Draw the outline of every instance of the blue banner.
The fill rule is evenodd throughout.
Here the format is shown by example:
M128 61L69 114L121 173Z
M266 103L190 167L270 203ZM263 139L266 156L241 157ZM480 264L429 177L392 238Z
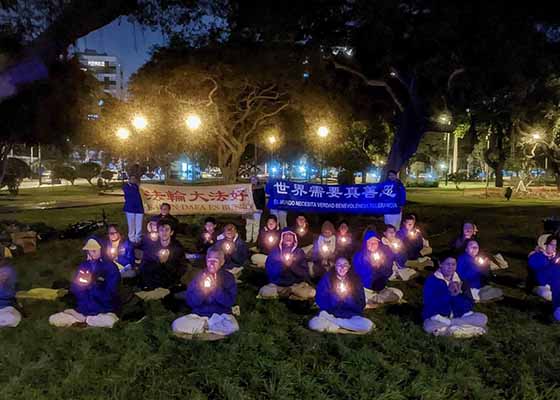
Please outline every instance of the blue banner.
M269 196L268 209L293 210L304 212L332 212L362 214L398 214L405 201L405 189L400 181L387 181L376 184L348 185L325 185L310 183L301 183L282 180L272 180L267 183L266 190Z

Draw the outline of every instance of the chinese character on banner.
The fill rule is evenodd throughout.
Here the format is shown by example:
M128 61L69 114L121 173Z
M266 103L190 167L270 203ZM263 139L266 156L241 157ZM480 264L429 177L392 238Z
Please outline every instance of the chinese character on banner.
M306 195L308 193L304 190L305 186L302 184L294 184L294 188L291 192L293 195L298 196Z
M152 196L151 200L157 200L155 201L162 200L167 200L167 194L159 191L158 190L154 190L153 193L153 198Z
M202 201L208 202L209 200L206 196L208 195L205 193L201 193L195 190L194 192L190 193L192 197L188 200L191 202L195 201L199 199L204 200Z
M342 192L340 192L340 187L338 186L329 186L328 188L328 192L327 194L329 198L335 198L339 199L342 194Z
M153 193L151 191L147 190L142 190L143 195L145 196L147 200L151 200L153 195Z
M167 191L167 195L170 201L175 202L185 202L186 200L186 195L188 194L176 190L174 193L170 191Z
M242 203L248 196L248 195L245 190L246 189L239 189L241 190L236 190L232 191L230 195L232 200L240 200Z
M218 201L222 202L227 200L229 196L229 194L225 192L219 190L216 192L210 192L209 195L211 200Z
M393 192L394 186L392 185L385 185L382 192L383 195L393 198L396 197L396 193Z
M347 199L352 198L359 198L360 196L360 194L358 192L359 187L346 187L347 191L344 195Z
M311 197L315 197L322 198L324 193L325 192L323 187L321 186L311 186L309 190Z
M274 184L274 186L276 189L276 193L279 194L288 194L288 192L289 186L284 182L279 181Z
M376 190L376 186L372 185L373 186L365 186L364 191L364 197L370 199L372 199L376 197L379 192Z

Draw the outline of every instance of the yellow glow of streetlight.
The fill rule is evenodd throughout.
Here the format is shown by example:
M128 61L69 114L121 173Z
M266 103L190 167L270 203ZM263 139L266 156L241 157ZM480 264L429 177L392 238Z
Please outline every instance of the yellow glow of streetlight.
M134 127L135 128L139 130L142 130L146 128L148 124L147 120L144 116L140 115L135 115L132 120L132 124Z
M317 132L318 136L322 138L326 138L329 134L330 131L329 130L326 126L322 126L318 128Z
M450 125L451 123L451 117L447 114L441 114L438 119L440 123Z
M196 130L200 127L202 122L199 116L194 114L188 115L185 121L185 122L187 126L190 130Z
M273 135L272 135L268 137L268 141L270 145L272 145L276 144L277 140L277 138Z
M541 135L537 132L533 134L532 133L532 137L534 140L538 140L541 139Z
M130 136L130 132L127 128L121 127L122 128L118 128L116 134L119 139L124 140L128 139Z

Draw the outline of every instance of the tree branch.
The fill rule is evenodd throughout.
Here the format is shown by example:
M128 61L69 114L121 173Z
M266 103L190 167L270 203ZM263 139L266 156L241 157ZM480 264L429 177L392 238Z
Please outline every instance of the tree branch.
M464 68L460 68L455 70L450 74L450 75L447 82L447 91L449 92L451 89L452 83L455 78L459 75L465 72L465 70Z
M401 112L404 111L404 107L398 99L396 95L389 85L385 81L377 80L372 80L367 78L364 74L359 71L355 69L338 63L334 60L334 65L336 69L343 70L352 74L358 77L368 86L377 87L381 87L385 88L392 98L394 102L397 106Z

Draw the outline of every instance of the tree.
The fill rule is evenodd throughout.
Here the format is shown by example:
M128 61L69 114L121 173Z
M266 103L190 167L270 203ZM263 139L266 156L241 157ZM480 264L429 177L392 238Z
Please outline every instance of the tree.
M82 178L87 180L89 184L93 186L92 180L96 177L101 173L101 167L98 163L92 162L88 162L86 163L82 163L77 165L76 171L77 177Z
M7 187L9 192L14 195L18 194L20 185L24 178L27 178L31 176L31 171L28 165L23 161L19 159L15 158L9 158L7 162L6 170L5 175L3 180L0 184L0 188Z
M77 173L75 168L69 165L57 163L54 167L52 171L53 177L56 179L63 179L69 181L73 186L77 177Z

